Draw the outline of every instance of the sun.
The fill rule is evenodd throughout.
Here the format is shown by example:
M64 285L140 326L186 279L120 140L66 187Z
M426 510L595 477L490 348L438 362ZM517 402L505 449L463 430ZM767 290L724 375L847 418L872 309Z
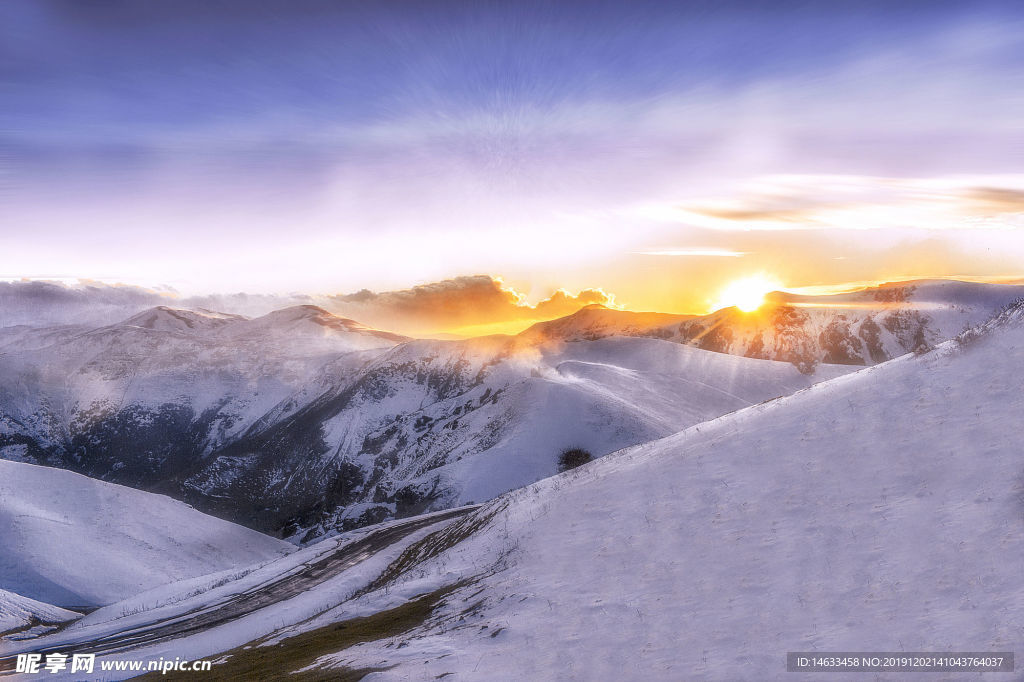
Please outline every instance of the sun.
M731 282L720 292L719 297L713 306L713 310L734 306L745 312L752 312L760 308L764 301L766 294L780 288L780 284L771 278L761 275L755 275Z

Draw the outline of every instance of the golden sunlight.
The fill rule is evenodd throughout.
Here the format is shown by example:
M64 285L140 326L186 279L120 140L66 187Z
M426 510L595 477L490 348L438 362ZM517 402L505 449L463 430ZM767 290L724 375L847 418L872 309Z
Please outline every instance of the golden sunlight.
M713 306L712 311L734 306L745 312L752 312L756 310L764 303L765 295L772 291L779 289L781 285L775 280L762 275L756 275L734 281L726 286L721 292Z

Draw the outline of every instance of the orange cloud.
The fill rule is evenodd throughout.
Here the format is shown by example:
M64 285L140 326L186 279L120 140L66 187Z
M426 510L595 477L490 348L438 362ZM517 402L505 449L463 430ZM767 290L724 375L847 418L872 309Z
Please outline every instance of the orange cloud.
M326 306L334 312L377 327L412 332L436 331L556 318L574 312L585 305L596 304L615 306L614 296L598 288L589 288L575 294L560 289L534 305L527 303L525 295L507 286L498 278L486 275L474 275L454 278L397 291L373 292L365 289L353 294L329 296Z
M995 213L1017 213L1024 212L1024 190L998 187L977 187L967 191L967 196L983 208Z
M87 281L72 283L34 280L0 281L0 326L20 324L50 324L74 322L104 324L120 321L148 307L168 304L184 308L206 309L254 316L293 305L317 305L335 313L377 328L411 334L457 331L468 334L518 331L535 321L551 319L570 314L587 305L596 304L617 307L613 296L598 288L585 289L576 294L560 289L532 306L525 295L506 285L497 277L477 275L459 277L394 291L374 292L366 289L347 295L294 294L270 295L242 293L181 297L165 291Z
M756 221L764 221L788 223L801 223L810 222L814 215L814 209L810 208L775 209L758 209L754 208L744 209L715 208L710 207L692 207L687 210L695 214L725 221L745 222Z
M905 178L846 175L792 175L762 177L729 196L658 207L653 205L643 206L640 214L670 221L674 220L700 227L729 230L858 229L901 229L910 227L933 230L1021 226L1017 214L1024 213L1024 175L969 176L941 178Z

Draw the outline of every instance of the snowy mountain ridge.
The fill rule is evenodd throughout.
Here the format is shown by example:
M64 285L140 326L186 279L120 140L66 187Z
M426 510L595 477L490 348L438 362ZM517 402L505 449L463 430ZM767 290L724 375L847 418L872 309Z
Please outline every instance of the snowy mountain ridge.
M751 313L728 307L705 316L665 316L653 313L631 313L593 306L561 320L537 324L522 334L527 337L570 341L614 335L645 336L673 341L712 351L789 362L809 374L820 364L873 365L907 353L929 348L987 320L994 312L1024 295L1024 286L976 283L945 280L922 280L884 284L848 293L812 296L773 291L760 309Z
M497 336L458 341L411 340L368 328L312 306L295 306L257 318L159 307L104 328L0 329L0 458L67 468L99 479L172 495L204 511L301 542L385 519L486 499L555 473L561 450L581 447L597 457L807 386L870 363L941 342L1019 294L1020 288L953 282L896 284L834 297L800 297L748 315L731 308L701 317L626 312L593 306L512 337Z

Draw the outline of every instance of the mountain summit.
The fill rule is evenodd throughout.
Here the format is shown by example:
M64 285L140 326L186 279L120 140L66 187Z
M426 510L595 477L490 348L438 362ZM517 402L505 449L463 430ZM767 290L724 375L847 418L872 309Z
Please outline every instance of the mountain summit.
M277 310L249 321L242 327L246 329L246 333L253 333L257 330L261 330L315 336L326 336L337 333L359 335L391 343L400 343L409 340L409 337L375 329L351 319L335 315L317 305L300 305Z

